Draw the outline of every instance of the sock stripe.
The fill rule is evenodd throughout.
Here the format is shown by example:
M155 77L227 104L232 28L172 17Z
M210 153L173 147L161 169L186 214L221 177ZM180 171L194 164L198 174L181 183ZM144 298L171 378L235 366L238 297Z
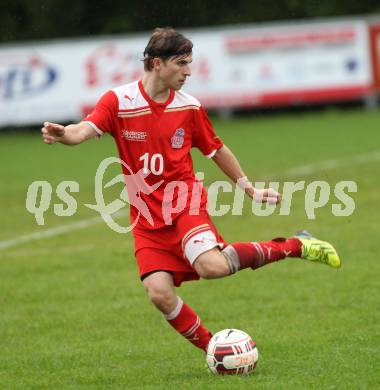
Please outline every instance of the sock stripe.
M192 333L194 333L196 330L200 325L200 319L197 315L196 323L195 321L194 325L185 332L184 332L181 334L185 337L189 337Z
M177 316L171 320L168 320L168 323L183 337L190 342L195 346L201 349L206 352L208 344L212 336L212 335L202 323L198 315L184 302L178 297L178 303L177 301L176 312L179 308L179 312ZM175 315L175 311L174 311L168 315L173 317Z
M256 244L258 248L261 253L262 257L262 260L266 259L265 258L265 254L262 248L259 243L256 243Z
M177 302L176 306L172 312L166 315L164 315L165 319L169 321L175 319L179 314L182 308L183 304L183 300L179 297L177 297Z
M265 259L266 257L263 249L260 245L260 244L256 242L255 245L256 243L256 248L257 248L260 254L260 266L261 266L265 263Z
M196 332L200 325L200 317L199 319L198 315L195 323L190 329L185 332L182 333L182 335L186 338L190 338L191 335Z
M250 243L254 246L258 254L260 261L262 260L262 255L258 248L257 249L257 244L254 242Z
M252 243L255 247L256 248L260 258L260 264L262 264L265 259L265 256L264 252L260 246L257 242L252 242Z

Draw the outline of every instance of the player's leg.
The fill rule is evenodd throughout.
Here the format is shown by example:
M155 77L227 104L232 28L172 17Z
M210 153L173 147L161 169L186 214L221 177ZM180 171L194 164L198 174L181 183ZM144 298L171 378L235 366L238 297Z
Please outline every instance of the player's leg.
M202 278L218 278L223 277L249 267L254 269L286 257L300 257L302 254L302 243L298 238L284 239L276 239L265 242L241 242L228 245L219 234L206 211L196 215L183 215L177 224L178 234L181 238L181 246L183 251L183 255Z
M338 255L332 245L326 242L318 240L305 233L299 235L288 239L282 238L277 238L270 241L262 242L239 242L228 245L222 250L218 249L218 244L215 236L213 232L209 232L206 240L205 231L200 234L190 238L185 247L185 253L195 269L200 276L207 279L219 278L229 275L246 268L256 269L266 265L289 257L300 258L316 262L325 263L337 269L340 265L340 260ZM202 249L202 244L198 244L197 251L194 252L195 245L194 240L197 242L206 242Z
M198 255L192 264L193 267L197 272L201 278L206 279L212 279L221 278L232 274L231 269L226 256L224 254L217 246L204 252Z
M212 335L205 327L197 315L176 293L171 273L164 271L158 271L148 275L147 277L143 278L143 283L150 299L157 309L161 311L168 322L175 330L197 347L205 351Z
M223 240L209 219L207 224L202 224L197 227L191 229L184 237L182 241L185 256L199 275L203 278L210 279L223 277L249 267L255 269L270 263L289 257L301 257L302 253L302 242L297 238L284 239L282 238L264 242L240 242L228 245Z
M302 242L297 238L293 237L288 239L284 238L276 238L270 241L252 242L239 242L233 243L225 247L222 252L226 258L232 274L242 269L249 268L256 269L271 263L288 258L301 258L302 252Z
M166 315L173 311L177 303L177 297L174 285L172 276L170 273L163 271L158 271L150 274L143 278L142 282L150 300L159 311Z
M262 242L240 242L229 245L222 251L226 257L232 273L242 269L249 268L256 269L265 265L287 258L298 258L314 262L326 264L334 268L339 268L341 263L338 255L335 249L330 243L316 239L306 232L301 232L289 239L283 238L277 238L270 241Z

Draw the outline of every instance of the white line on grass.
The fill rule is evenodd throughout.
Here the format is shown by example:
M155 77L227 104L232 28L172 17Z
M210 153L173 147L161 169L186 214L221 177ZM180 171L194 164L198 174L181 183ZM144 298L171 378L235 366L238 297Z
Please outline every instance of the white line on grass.
M47 247L30 248L16 249L15 251L11 251L6 255L10 257L15 257L19 258L20 257L41 256L51 254L52 250L48 245ZM70 246L66 245L64 246L60 246L54 249L55 252L64 254L65 253L74 254L72 253L88 252L96 247L96 243L90 243L92 244L74 245Z
M346 158L326 160L319 163L311 164L293 168L287 170L280 176L293 177L307 175L324 170L347 166L348 164L355 165L372 161L380 160L380 149L371 153L361 154Z
M308 175L321 170L332 169L339 167L350 165L355 165L372 161L380 160L380 150L372 152L358 155L346 158L338 159L326 160L318 163L296 167L286 170L281 174L271 175L271 177L279 176L294 177ZM24 235L11 239L0 241L0 250L16 246L20 244L46 238L60 235L71 231L85 228L102 222L104 220L99 216L85 219L79 221L38 232ZM116 214L118 216L122 216L128 214L122 211Z
M76 230L82 229L99 223L104 222L100 215L96 217L93 217L84 219L79 221L48 229L42 231L24 235L17 237L8 240L0 241L0 250L19 245L20 244L45 238L51 237L59 235ZM129 214L126 212L119 212L114 214L119 217Z

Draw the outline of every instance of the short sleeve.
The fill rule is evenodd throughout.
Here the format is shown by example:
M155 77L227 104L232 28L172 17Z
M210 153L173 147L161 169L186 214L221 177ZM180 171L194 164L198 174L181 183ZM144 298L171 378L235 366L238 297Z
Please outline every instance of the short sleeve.
M222 147L223 143L219 137L216 134L214 130L206 112L201 106L199 110L194 110L194 128L192 142L192 146L198 148L207 158L211 158L215 155L216 151Z
M106 132L113 134L114 122L117 117L118 103L117 97L113 91L108 91L100 98L95 107L93 111L86 117L82 121L89 123L92 128L100 135Z

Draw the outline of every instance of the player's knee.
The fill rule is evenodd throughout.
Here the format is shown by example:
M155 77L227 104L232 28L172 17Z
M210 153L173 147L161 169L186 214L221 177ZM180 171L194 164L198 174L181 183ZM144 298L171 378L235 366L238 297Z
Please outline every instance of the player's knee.
M150 284L152 285L145 286L150 300L159 310L165 313L171 312L176 303L176 295L172 289L164 287L158 285Z
M173 283L173 278L171 274L166 272L154 272L143 279L143 284L151 302L162 312L165 314L170 313L174 309L177 302L177 299Z
M201 278L208 279L213 279L223 277L229 275L230 271L227 263L225 258L218 249L214 249L216 250L209 251L202 254L197 258L194 264L194 267Z

